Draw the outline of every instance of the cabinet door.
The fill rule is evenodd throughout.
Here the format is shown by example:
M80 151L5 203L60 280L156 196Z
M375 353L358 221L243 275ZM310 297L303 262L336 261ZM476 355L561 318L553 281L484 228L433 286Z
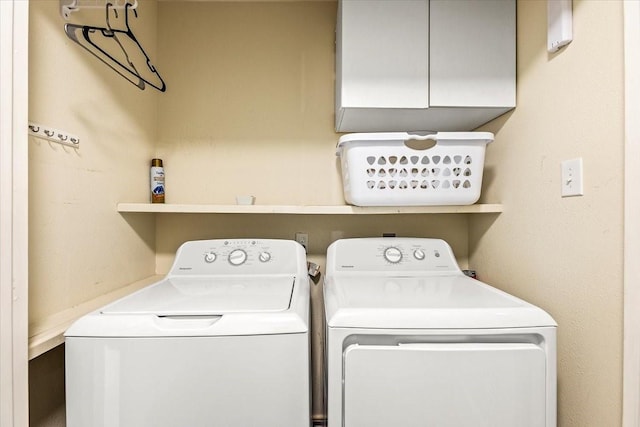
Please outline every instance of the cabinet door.
M337 65L338 91L337 96L342 107L353 108L428 108L428 88L429 4L428 0L344 0L339 3L341 9L338 15Z
M430 107L494 107L515 106L515 43L516 39L515 0L460 0L456 1L444 0L430 0Z
M443 427L544 427L546 423L546 360L544 350L533 344L519 343L427 343L392 346L368 345L351 345L344 352L343 414L345 427L386 427L396 425L406 427L438 426Z

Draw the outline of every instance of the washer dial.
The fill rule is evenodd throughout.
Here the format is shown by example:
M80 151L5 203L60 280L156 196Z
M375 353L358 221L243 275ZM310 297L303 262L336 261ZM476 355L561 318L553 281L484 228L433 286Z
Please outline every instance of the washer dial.
M424 251L421 249L416 249L413 254L415 259L419 261L420 261L424 260L426 256Z
M389 262L394 264L399 263L402 259L402 253L398 248L394 247L389 247L384 250L384 256L385 260Z
M229 263L232 265L237 266L241 265L246 262L247 258L247 254L244 250L240 249L235 249L229 254L228 259Z

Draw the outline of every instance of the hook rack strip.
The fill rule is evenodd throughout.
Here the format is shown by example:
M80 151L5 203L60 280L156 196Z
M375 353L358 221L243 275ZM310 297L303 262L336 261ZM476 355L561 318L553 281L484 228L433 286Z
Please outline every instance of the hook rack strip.
M80 138L74 135L46 126L40 125L36 123L28 122L28 130L30 135L68 146L78 149L80 145Z
M72 12L76 12L83 8L92 9L100 8L105 9L107 2L112 3L112 8L123 9L126 4L131 4L131 8L134 9L138 6L138 0L59 0L60 6L60 12L65 20L69 20Z

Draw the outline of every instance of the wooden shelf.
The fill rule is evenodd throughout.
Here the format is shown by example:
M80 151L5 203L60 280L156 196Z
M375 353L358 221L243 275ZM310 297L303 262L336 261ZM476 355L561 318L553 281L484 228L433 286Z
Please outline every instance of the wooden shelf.
M281 214L304 215L368 215L405 214L462 214L485 213L503 213L503 204L478 204L462 206L434 206L402 207L361 207L345 205L300 206L294 205L223 205L201 204L162 204L140 203L118 203L117 210L121 213L175 213L222 214Z
M67 328L76 320L86 314L98 309L107 304L131 293L139 289L162 279L162 275L153 275L81 304L50 316L40 321L29 325L29 340L28 351L30 360L63 343L65 339L63 335Z

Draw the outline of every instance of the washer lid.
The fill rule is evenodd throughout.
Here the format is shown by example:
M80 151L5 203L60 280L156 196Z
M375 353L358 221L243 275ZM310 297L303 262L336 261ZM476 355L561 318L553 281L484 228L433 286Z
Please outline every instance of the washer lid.
M159 316L197 316L236 313L277 312L289 309L296 277L287 275L261 276L241 276L235 275L227 277L222 276L210 277L168 278L106 306L100 312L104 314L151 314Z
M388 328L457 328L464 329L555 326L553 319L541 309L522 300L462 274L457 275L431 275L408 277L383 277L379 276L367 277L339 277L328 279L324 289L327 322L330 327Z

